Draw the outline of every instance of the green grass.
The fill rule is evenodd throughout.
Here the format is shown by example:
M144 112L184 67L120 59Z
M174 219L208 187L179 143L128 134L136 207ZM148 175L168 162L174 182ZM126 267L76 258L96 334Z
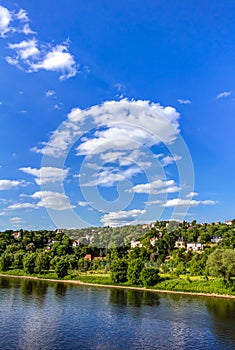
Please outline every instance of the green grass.
M161 275L161 281L150 289L184 292L201 293L212 294L231 295L235 295L235 280L233 280L229 283L221 279L217 278L210 278L207 280L202 277L190 276L183 275L178 278L170 278L169 275ZM129 283L116 284L112 283L111 279L110 274L106 273L100 271L91 273L92 272L82 273L74 271L70 274L63 278L64 281L69 280L80 281L86 283L109 285L121 286L125 286L132 287ZM10 270L6 271L0 271L3 275L24 276L28 276L37 277L45 279L50 279L61 280L61 278L58 278L55 272L51 271L44 274L34 274L30 275L26 273L22 270Z

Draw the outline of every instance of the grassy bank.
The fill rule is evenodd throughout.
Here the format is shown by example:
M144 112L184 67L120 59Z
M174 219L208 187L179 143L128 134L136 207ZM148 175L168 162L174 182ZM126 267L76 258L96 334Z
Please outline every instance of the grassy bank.
M184 293L192 293L196 295L206 294L216 296L214 295L229 296L235 296L235 282L234 280L229 283L221 279L217 278L206 280L201 277L196 277L190 278L186 276L182 276L178 278L170 278L164 275L158 283L153 287L149 287L148 290L157 291L164 291ZM25 273L21 270L10 270L8 271L0 271L1 276L2 275L20 277L33 278L37 278L56 281L71 282L77 282L83 284L95 285L110 286L125 288L135 288L144 290L147 289L139 286L133 286L127 283L119 284L114 284L111 279L109 274L99 273L94 274L86 273L79 273L75 272L68 275L62 279L57 277L56 273L52 272L45 274L36 274L30 275Z

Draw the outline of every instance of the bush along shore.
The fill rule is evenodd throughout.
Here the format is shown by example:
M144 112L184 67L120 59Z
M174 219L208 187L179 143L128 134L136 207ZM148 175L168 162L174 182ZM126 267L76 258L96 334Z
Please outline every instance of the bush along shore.
M190 223L185 222L181 223L164 221L155 223L151 225L138 225L135 236L135 226L121 228L112 232L110 228L91 229L88 236L87 229L70 232L65 230L47 231L27 231L21 230L16 232L9 230L0 233L0 275L16 276L28 278L36 278L84 284L88 284L126 288L141 288L151 290L201 294L210 295L235 296L235 222L233 220L226 223L198 224L194 221Z

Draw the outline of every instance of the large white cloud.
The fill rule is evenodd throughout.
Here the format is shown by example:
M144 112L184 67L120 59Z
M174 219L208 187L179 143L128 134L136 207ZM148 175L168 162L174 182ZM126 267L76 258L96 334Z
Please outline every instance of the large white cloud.
M103 127L106 130L97 130L92 137L83 137L77 149L78 155L91 155L103 153L106 151L132 151L142 147L150 147L156 144L164 143L165 145L169 145L173 143L179 133L179 114L173 107L164 107L157 103L151 103L147 101L138 100L138 101L123 99L119 101L109 101L98 106L94 106L87 110L74 109L68 115L68 119L53 134L50 141L43 148L33 148L33 151L51 156L58 157L63 156L68 150L72 142L76 142L79 136L83 136L85 133L84 125L87 120L91 121L92 125L97 128Z
M0 6L0 36L3 36L10 30L9 25L12 19L12 16L9 10L6 8L2 6Z
M35 168L27 167L26 167L18 169L20 170L27 174L29 174L35 176L35 182L39 185L43 185L49 183L54 183L59 181L63 181L67 176L69 171L69 169L64 169L53 167L43 167L39 169Z
M140 216L145 214L146 212L146 210L134 209L133 210L125 211L111 212L107 214L106 214L102 217L101 221L105 226L109 226L113 227L126 225L133 224L133 222L137 220Z
M34 193L31 197L35 199L39 199L39 201L36 205L38 206L36 207L45 207L45 208L54 210L59 211L67 210L73 208L74 208L74 206L70 204L68 197L64 194L58 192L48 191L39 191Z
M0 190L7 190L17 188L18 186L22 186L26 184L25 183L24 181L15 180L1 179L0 182Z

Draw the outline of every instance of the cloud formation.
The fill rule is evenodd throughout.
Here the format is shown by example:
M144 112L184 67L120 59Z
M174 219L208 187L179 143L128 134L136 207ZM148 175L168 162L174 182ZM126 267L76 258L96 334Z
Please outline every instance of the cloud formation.
M7 190L17 188L19 186L24 186L25 184L25 182L23 181L15 180L1 179L0 182L0 190Z
M29 174L35 177L35 183L39 185L43 185L49 183L54 183L60 181L62 182L67 176L69 171L69 169L64 169L53 167L43 167L39 169L28 167L18 169L20 170L27 174Z
M187 99L178 99L178 102L181 104L190 104L193 102L191 100Z
M43 207L48 209L52 209L57 211L61 211L70 209L76 207L69 203L68 197L62 193L50 191L39 191L34 193L31 197L35 199L39 199L39 202L35 205L38 207Z
M145 214L146 212L146 210L133 209L134 210L125 211L111 212L107 214L106 214L102 217L101 222L105 225L103 226L108 226L115 227L120 226L133 224L133 222L137 220L140 216Z
M219 93L216 97L216 99L219 99L227 97L231 95L231 91L227 91Z
M42 70L58 72L61 80L70 78L76 75L78 66L73 55L69 51L69 45L68 41L62 43L54 46L45 42L40 42L37 38L37 33L30 28L29 23L30 21L27 13L23 8L17 13L13 12L2 6L0 6L0 37L6 37L7 32L11 32L14 34L20 33L27 36L34 35L34 37L20 41L21 42L8 43L9 50L14 52L14 54L9 54L6 58L7 62L12 65L27 72L35 72Z
M40 148L34 147L32 150L37 153L45 154L49 156L58 157L63 156L68 149L72 142L74 142L86 132L82 128L86 120L90 120L96 129L101 127L106 130L97 130L92 137L83 137L77 149L77 155L89 155L100 154L111 150L116 152L131 151L137 150L143 147L150 147L156 144L162 143L169 145L174 142L179 133L179 114L173 107L163 107L157 103L151 103L147 101L138 100L138 101L124 99L119 101L110 101L106 102L101 105L94 106L87 110L74 109L69 113L66 121L62 123L61 127L54 132L50 140L44 147Z
M143 184L139 184L134 186L130 189L129 188L128 192L132 192L142 194L151 194L168 193L172 193L176 192L180 190L175 184L174 180L162 180L158 179L148 183Z
M162 204L162 207L170 207L187 206L197 206L201 204L204 205L213 205L217 203L217 201L209 200L202 200L204 201L190 199L186 199L174 198L176 199L171 199L166 201L166 202Z

